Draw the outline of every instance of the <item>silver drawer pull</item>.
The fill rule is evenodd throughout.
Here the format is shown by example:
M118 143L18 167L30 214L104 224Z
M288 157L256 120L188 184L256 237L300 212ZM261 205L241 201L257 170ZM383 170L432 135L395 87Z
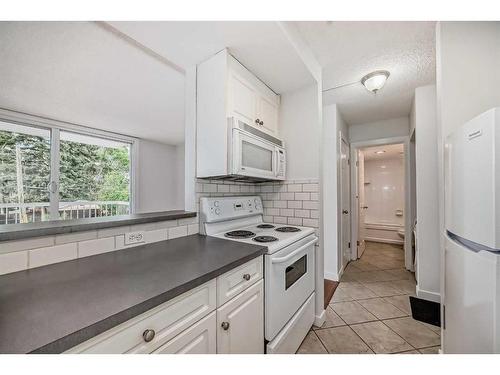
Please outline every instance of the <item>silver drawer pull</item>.
M251 275L249 274L244 274L243 277L244 280L249 281L251 277Z
M155 336L155 331L151 329L148 329L143 332L143 338L145 342L149 342L152 341Z
M230 325L229 322L222 322L221 326L224 330L228 330Z

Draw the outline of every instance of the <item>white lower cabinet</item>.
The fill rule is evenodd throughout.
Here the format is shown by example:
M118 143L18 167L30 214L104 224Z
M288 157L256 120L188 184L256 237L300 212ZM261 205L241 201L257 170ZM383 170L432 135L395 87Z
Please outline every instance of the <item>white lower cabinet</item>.
M216 325L217 321L216 312L214 311L206 317L189 328L153 352L153 354L215 354L217 349L216 340Z
M217 353L226 354L258 354L264 352L264 314L263 297L264 289L262 279L258 282L244 291L217 310L217 323L218 327L217 340Z
M262 257L258 257L220 276L142 314L133 318L70 349L65 353L108 354L114 353L201 354L230 353L264 353L264 290L262 276Z

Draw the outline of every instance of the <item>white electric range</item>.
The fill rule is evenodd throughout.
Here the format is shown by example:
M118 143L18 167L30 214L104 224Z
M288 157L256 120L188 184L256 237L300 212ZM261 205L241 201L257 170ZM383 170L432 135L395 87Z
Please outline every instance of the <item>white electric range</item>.
M205 197L200 199L200 210L201 232L203 234L228 240L265 246L267 250L264 265L265 299L265 336L267 353L295 353L314 321L315 269L314 248L317 238L313 228L297 226L283 225L263 222L263 208L260 196L242 196L238 197Z

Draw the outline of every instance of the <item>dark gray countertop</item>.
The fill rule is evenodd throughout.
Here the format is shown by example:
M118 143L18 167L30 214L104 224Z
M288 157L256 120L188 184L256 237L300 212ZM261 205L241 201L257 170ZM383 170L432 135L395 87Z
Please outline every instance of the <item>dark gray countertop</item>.
M146 311L218 276L264 253L264 247L198 235L190 236L144 245L129 249L107 253L0 276L0 353L60 353Z
M7 241L23 239L27 238L69 233L131 225L195 217L197 213L180 210L169 211L115 216L77 219L71 220L60 220L21 224L14 224L0 225L0 241Z

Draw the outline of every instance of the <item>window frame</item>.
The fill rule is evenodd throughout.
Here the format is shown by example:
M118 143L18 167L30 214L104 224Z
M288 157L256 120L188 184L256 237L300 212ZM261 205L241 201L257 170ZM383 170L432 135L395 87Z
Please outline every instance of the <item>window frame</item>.
M65 131L126 143L130 144L130 149L129 153L130 159L129 205L129 213L133 214L137 212L138 183L137 179L138 173L138 150L139 142L138 138L128 136L117 133L95 129L85 126L21 112L0 108L0 121L8 122L24 126L38 128L50 131L50 185L55 184L55 188L49 188L49 212L50 220L59 220L59 207L60 161L60 132Z

